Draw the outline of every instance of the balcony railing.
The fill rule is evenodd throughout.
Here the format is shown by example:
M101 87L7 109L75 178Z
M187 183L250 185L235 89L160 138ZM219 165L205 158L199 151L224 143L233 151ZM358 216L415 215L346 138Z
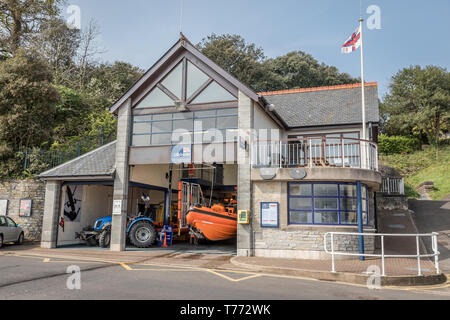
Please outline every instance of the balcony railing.
M382 183L382 188L381 192L386 194L389 195L405 195L405 187L404 178L383 178Z
M252 150L252 164L254 168L285 168L308 167L333 167L358 168L378 171L378 147L376 143L359 139L345 138L313 137L315 138L296 139L273 141L257 141L253 143Z

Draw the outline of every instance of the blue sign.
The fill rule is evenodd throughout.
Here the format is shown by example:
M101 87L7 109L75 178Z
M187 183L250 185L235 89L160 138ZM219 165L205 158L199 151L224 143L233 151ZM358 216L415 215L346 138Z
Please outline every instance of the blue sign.
M173 226L164 226L164 231L166 235L167 239L166 242L168 246L170 246L172 245L173 235Z
M176 145L171 147L171 163L174 164L180 164L185 163L189 164L192 163L192 146L190 145Z

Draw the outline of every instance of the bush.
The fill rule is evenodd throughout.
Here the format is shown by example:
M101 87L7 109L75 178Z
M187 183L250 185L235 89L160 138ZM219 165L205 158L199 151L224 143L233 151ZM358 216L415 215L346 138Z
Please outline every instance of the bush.
M420 149L420 141L416 138L404 136L388 136L383 134L379 136L379 152L387 155L407 153L411 153Z

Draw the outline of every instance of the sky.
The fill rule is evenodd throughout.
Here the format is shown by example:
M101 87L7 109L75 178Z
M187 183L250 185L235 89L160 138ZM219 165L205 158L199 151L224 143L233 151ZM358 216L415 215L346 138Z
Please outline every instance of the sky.
M361 77L360 51L349 54L342 54L340 49L345 40L358 28L361 9L359 0L182 0L67 0L67 5L76 5L80 7L82 29L93 19L98 23L101 33L97 43L104 51L98 59L102 61L126 61L147 71L178 39L180 30L181 4L184 1L182 31L194 45L212 33L221 34L239 34L247 41L261 47L267 57L274 57L298 50L309 53L320 62L338 67L339 71L348 73L354 77ZM365 12L370 5L379 6L381 29L370 29L364 22L364 42L365 78L367 82L379 82L379 95L381 99L387 93L391 77L401 69L413 65L435 65L450 69L450 0L363 0L363 16L366 20L373 15Z

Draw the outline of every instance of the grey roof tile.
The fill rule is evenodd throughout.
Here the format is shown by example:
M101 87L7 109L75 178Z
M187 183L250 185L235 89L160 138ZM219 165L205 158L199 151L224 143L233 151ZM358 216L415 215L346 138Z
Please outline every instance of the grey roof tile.
M275 106L275 110L278 114L290 128L301 127L307 127L331 125L358 124L362 123L362 97L361 87L359 87L291 93L284 93L273 95L267 95L263 94L265 99ZM366 86L366 116L367 122L378 123L380 119L377 86Z
M47 171L39 175L39 178L44 178L44 179L60 177L73 177L96 176L112 176L115 171L115 162L116 142L114 141L79 157Z

